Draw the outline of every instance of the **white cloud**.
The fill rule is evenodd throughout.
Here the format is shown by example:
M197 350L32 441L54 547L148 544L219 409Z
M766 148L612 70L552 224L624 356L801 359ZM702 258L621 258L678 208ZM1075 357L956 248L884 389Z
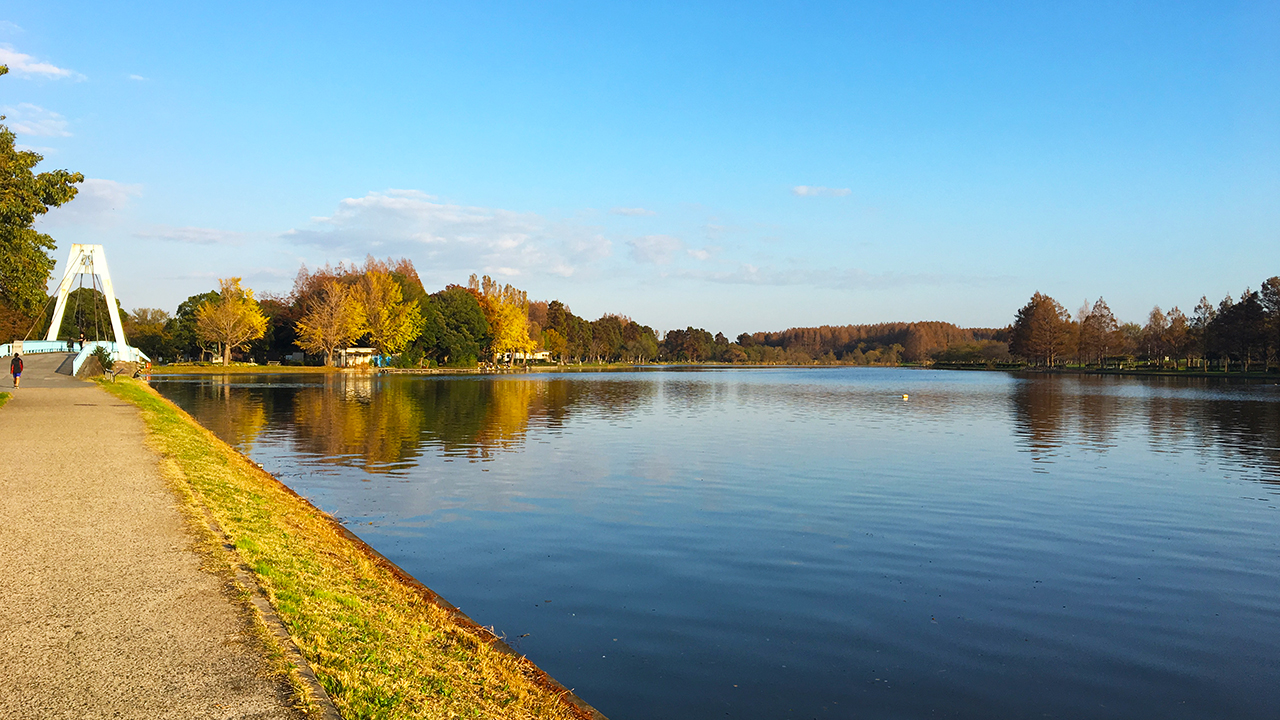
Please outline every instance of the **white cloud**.
M453 279L460 273L483 272L508 276L546 274L568 277L610 254L612 245L596 228L571 222L553 220L535 213L441 203L434 197L415 190L390 190L342 200L331 216L314 218L312 227L288 230L282 237L292 242L321 248L334 255L358 258L367 255L403 254L417 264L421 274Z
M96 227L103 227L113 224L117 218L119 212L127 207L133 198L142 195L142 186L137 184L127 184L99 178L88 178L79 185L76 197L71 201L58 208L52 210L39 221L52 226L81 225Z
M610 210L611 214L626 216L652 216L658 214L654 211L642 208L634 208L616 207Z
M632 256L637 262L657 264L670 264L677 253L684 248L684 243L678 238L667 235L649 235L629 241Z
M147 81L150 79L143 76L135 74L131 74L127 76L128 79L136 81Z
M163 225L157 225L145 231L134 233L135 237L142 239L155 239L188 244L205 245L240 245L246 235L240 232L188 226L184 227L178 227Z
M70 137L71 133L67 130L68 124L67 120L60 114L30 103L22 103L16 106L6 106L0 109L6 117L10 128L15 134L22 135L52 137Z
M848 188L830 188L819 186L811 186L799 185L792 188L792 193L797 196L813 196L842 197L850 195L852 191Z
M687 251L688 255L700 261L708 260L711 256L711 252L706 249L688 249Z
M69 78L83 80L84 76L68 69L58 67L50 63L36 61L32 56L18 52L7 44L0 44L0 65L7 65L14 74L21 76L35 76L49 78Z

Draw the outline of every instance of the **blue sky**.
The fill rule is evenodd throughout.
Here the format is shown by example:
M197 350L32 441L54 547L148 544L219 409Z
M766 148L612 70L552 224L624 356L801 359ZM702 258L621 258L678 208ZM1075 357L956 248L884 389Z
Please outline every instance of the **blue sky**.
M269 4L135 4L128 9L73 2L12 4L0 13L0 58L15 71L0 81L0 105L20 144L46 154L45 168L70 168L89 177L80 198L41 221L65 253L70 242L102 242L125 307L174 307L234 274L258 291L287 292L298 267L374 256L409 256L430 291L484 272L592 318L615 311L661 330L693 325L728 333L806 325L933 319L978 326L1003 326L1037 289L1073 310L1102 294L1122 319L1143 320L1153 304L1189 310L1203 293L1215 300L1280 273L1280 5L1269 3L647 3Z

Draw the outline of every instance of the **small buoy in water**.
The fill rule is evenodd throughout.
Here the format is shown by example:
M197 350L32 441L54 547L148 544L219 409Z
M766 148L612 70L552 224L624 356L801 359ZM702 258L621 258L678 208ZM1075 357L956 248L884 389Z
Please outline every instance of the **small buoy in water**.
M909 396L908 394L904 394L903 393L902 398L904 401L908 401L909 400Z

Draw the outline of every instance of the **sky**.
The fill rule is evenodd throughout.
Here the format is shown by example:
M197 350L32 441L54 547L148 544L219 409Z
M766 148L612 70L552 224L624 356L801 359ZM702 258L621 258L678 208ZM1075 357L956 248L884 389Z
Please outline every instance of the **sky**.
M726 334L828 324L940 320L965 326L1003 327L1035 291L1048 293L1072 311L1102 296L1121 319L1143 322L1153 305L1190 310L1203 294L1215 301L1280 273L1280 5L1274 2L1096 3L951 2L873 3L282 3L11 3L0 9L0 110L22 147L45 155L40 169L70 168L87 176L77 199L45 216L38 226L57 240L58 280L71 242L104 244L117 294L125 306L167 309L233 275L258 292L288 293L299 267L401 255L413 260L429 292L483 273L528 291L532 299L559 299L582 317L621 313L661 331L691 325Z

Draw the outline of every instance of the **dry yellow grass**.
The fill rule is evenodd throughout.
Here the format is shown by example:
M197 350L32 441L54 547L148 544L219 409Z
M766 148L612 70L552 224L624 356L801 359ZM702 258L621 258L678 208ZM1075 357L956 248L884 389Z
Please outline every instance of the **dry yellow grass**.
M249 566L344 718L579 718L592 716L560 699L560 693L533 664L498 647L484 629L459 623L448 609L431 603L424 594L345 536L333 520L299 498L142 383L130 380L103 385L112 393L140 407L155 449L164 457L166 469L213 516Z

